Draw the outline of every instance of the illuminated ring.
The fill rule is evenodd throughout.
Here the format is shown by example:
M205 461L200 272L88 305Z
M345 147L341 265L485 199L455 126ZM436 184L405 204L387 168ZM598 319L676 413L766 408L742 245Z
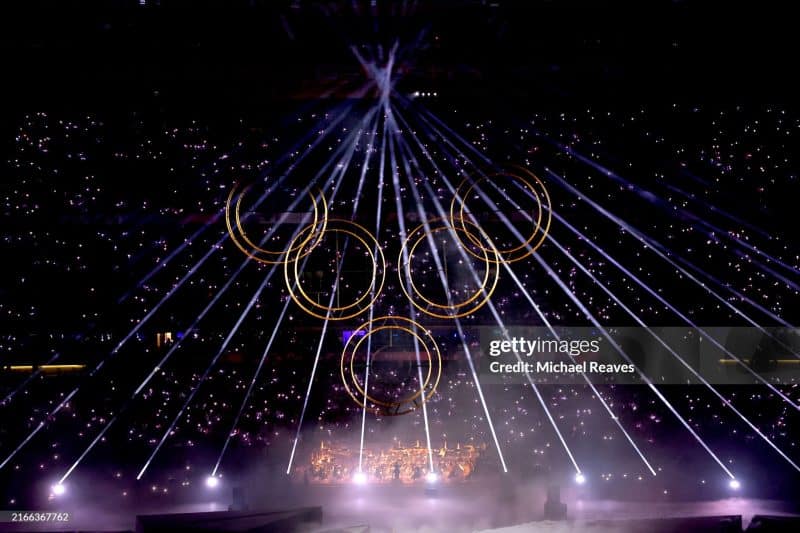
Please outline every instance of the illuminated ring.
M344 311L352 308L360 304L369 294L374 285L374 281L370 283L366 291L357 299L349 305L339 307L333 306L324 306L314 301L304 290L300 282L299 269L299 256L294 261L293 271L296 287L307 302L320 309L332 312ZM351 231L337 228L332 228L325 231L347 234L353 237L360 242L366 249L372 261L372 270L371 279L374 280L377 275L377 270L378 266L373 253L369 247L365 239ZM301 230L301 233L311 229L311 225Z
M438 222L441 226L427 231L424 230L425 224L420 225L408 234L401 247L398 262L398 274L400 278L400 286L402 291L415 307L424 313L437 318L448 319L461 318L475 312L488 302L495 291L499 278L499 269L500 257L497 250L481 247L485 256L486 274L484 282L476 292L465 301L453 304L443 304L432 301L424 297L413 282L413 271L410 264L413 253L420 241L433 232L450 229L457 235L460 228L448 224L440 218L429 221L428 225ZM408 262L402 263L403 253L410 241L418 232L420 234L410 249ZM479 226L471 222L465 222L472 226L489 242L488 237ZM410 285L414 296L411 295L405 285L404 272L411 281ZM447 315L430 309L430 306L450 312ZM489 273L494 268L494 272L491 278L491 287L486 288L490 284ZM459 308L472 304L470 308L459 312ZM418 302L417 297L430 305L424 306ZM483 293L485 297L475 304L475 300ZM462 246L466 249L469 248L459 239ZM490 252L494 257L488 256ZM470 254L475 256L474 251Z
M402 326L392 325L383 325L369 331L367 335L361 337L354 347L350 360L350 371L354 386L363 398L365 395L368 400L375 404L387 407L391 407L397 404L404 404L413 401L422 395L423 390L425 390L430 382L432 371L432 357L429 349L420 335L412 330ZM362 387L356 376L354 366L355 356L364 340L369 336L383 330L396 330L405 331L417 339L424 349L429 362L428 371L423 384L417 392L410 396L394 402L387 402L378 400L367 394Z
M441 308L454 310L468 305L478 298L488 284L489 278L489 268L485 270L484 278L480 287L476 290L474 294L467 299L457 304L440 304L426 298L418 288L413 280L413 276L409 276L409 280L413 291L418 297L430 305ZM451 230L455 232L462 231L460 227L454 226L446 225L431 230L423 235L423 237L417 239L408 251L408 261L402 265L410 270L410 264L413 259L417 246L431 234L441 231ZM483 255L483 261L488 263L489 257L487 251L481 248ZM408 235L407 240L420 228L418 227ZM459 239L459 245L464 245ZM401 251L401 259L402 257L402 249Z
M406 414L418 408L434 395L440 381L442 369L442 358L435 340L429 331L413 320L404 317L394 316L381 316L363 324L353 331L343 350L340 365L340 370L342 381L348 394L360 407L367 409L376 414L391 416ZM431 365L436 363L437 367L435 380L429 392L425 394L421 404L417 405L416 400L426 389L430 382L431 367L429 367L429 377L424 383L419 392L401 401L388 402L378 401L371 397L366 397L375 404L383 406L384 410L368 406L364 400L364 392L354 374L353 361L362 341L376 332L385 329L395 329L410 332L422 343ZM350 367L354 385L362 394L362 399L356 397L347 380L345 370L347 354L350 353ZM383 325L373 328L373 324L381 321L404 322L405 326L394 324ZM353 340L362 330L365 334L350 351ZM423 338L409 328L414 328L424 333ZM412 403L407 409L401 410L404 404L404 403ZM432 350L436 356L435 361L431 355ZM426 344L425 339L429 341L432 349Z
M291 247L287 250L283 251L272 251L259 247L250 240L242 227L240 216L240 208L242 200L249 189L252 185L247 185L238 196L235 208L235 218L236 226L244 241L255 250L259 252L274 255L280 255L292 253L296 250ZM324 216L322 229L317 236L316 241L308 250L306 254L310 252L321 240L327 221L327 207L325 203L324 195L320 195L322 198L324 208L323 215ZM308 194L312 201L314 212L314 219L312 223L312 227L316 228L319 218L319 212L316 201L312 193L308 190ZM312 233L307 240L298 244L296 248L303 248L312 238Z
M258 262L272 265L285 263L288 257L288 251L277 252L264 249L253 244L247 236L242 226L239 214L241 200L249 186L249 185L239 194L234 211L235 225L246 244L252 248L248 249L238 238L231 222L231 203L239 185L235 184L228 196L225 208L225 219L228 232L233 243L248 257ZM327 205L324 194L320 194L323 214L321 228L315 241L311 246L307 246L314 237L313 232L299 245L300 249L307 248L303 255L308 255L319 242L326 227L328 218ZM309 191L314 209L314 229L318 225L319 217L317 202L313 194ZM254 254L251 250L261 253L275 255L287 255L284 259L278 260L265 258Z
M538 210L536 224L532 233L525 242L511 249L497 249L499 254L512 254L524 248L531 243L541 228L542 214L542 205L540 196L534 188L526 181L522 178L514 174L508 173L494 173L492 174L483 176L472 183L463 196L454 195L453 201L451 201L451 218L455 220L453 209L456 198L460 198L460 203L459 218L461 219L463 228L464 213L466 200L476 185L490 177L503 175L512 177L520 180L523 184L531 193L537 202ZM465 231L471 240L480 248L480 244L476 241L469 232ZM466 183L466 179L459 187L457 191Z
M373 264L371 281L364 293L354 302L348 305L339 307L327 306L317 303L305 293L300 282L299 260L303 255L303 249L295 247L295 242L305 233L314 231L312 226L307 226L296 235L290 245L296 251L284 263L284 277L288 291L291 297L300 308L310 315L325 320L343 320L355 317L368 309L378 298L382 290L385 280L386 262L382 249L377 240L366 228L352 221L341 219L329 219L328 222L342 227L333 227L327 226L323 233L332 232L344 233L353 237L363 245L367 251ZM374 293L368 304L348 314L337 315L333 314L343 312L358 306L371 294ZM293 274L294 284L299 290L300 295L295 293L289 273L289 263L293 263ZM380 266L380 282L376 283L378 278L377 271ZM373 246L377 251L378 257L372 252ZM317 312L314 308L322 310L325 314Z
M525 242L513 248L501 250L497 250L502 260L508 263L519 261L533 254L543 243L548 234L552 218L550 197L544 183L533 173L521 167L516 167L519 171L528 175L541 189L542 195L538 193L530 181L521 175L510 172L498 172L483 176L472 182L464 195L460 194L461 189L468 183L466 178L457 188L450 206L450 215L453 220L460 219L462 228L472 243L478 247L484 249L478 238L464 226L466 200L474 188L481 182L492 176L508 176L520 182L532 195L538 206L537 221L533 231ZM456 202L461 203L458 215L456 217L455 209ZM469 247L465 246L466 250L475 257L480 258ZM545 226L542 230L542 219L545 212ZM539 233L541 234L535 243L531 244ZM547 207L542 202L543 195Z

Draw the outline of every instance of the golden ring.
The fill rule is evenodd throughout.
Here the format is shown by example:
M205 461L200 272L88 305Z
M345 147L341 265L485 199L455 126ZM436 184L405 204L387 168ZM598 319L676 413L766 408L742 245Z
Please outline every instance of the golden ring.
M458 234L458 227L449 224L439 217L428 222L428 227L432 223L441 223L441 227L424 231L425 224L420 225L407 235L406 239L403 243L399 255L398 264L402 267L398 268L401 289L414 306L424 313L437 318L448 319L461 318L475 312L489 301L495 289L499 279L499 268L500 258L497 250L482 247L486 269L484 280L477 292L464 301L454 304L443 304L432 301L424 297L413 282L413 271L410 264L410 260L414 250L421 240L435 231L451 229L454 233ZM406 264L402 262L403 253L412 237L421 230L422 232L410 249L409 260ZM409 293L402 278L405 272L411 281L411 289L414 296ZM488 238L480 227L471 222L465 222L472 226L489 242ZM449 314L440 313L429 308L430 306L449 311ZM458 312L458 308L471 304L473 305L465 311ZM490 287L486 290L489 283L489 271L494 268ZM484 298L478 302L474 303L480 294L484 294ZM418 298L426 302L428 306L419 305ZM466 249L464 242L458 239L462 246ZM492 253L494 257L490 257L487 253Z
M260 248L250 241L242 226L240 218L240 203L249 185L239 194L234 211L235 225L241 234L242 239L252 248L247 248L238 238L231 222L231 205L239 184L235 184L228 196L225 208L225 218L227 229L233 243L248 257L263 264L282 264L287 261L288 255L287 251L277 252ZM322 225L315 242L310 246L306 245L315 238L313 232L298 246L307 250L303 255L307 255L319 242L327 224L327 206L324 194L319 193L323 206ZM319 222L319 216L317 202L313 194L309 191L308 193L312 201L314 212L314 218L313 227L316 228ZM277 255L287 255L285 259L278 260L265 258L255 254L250 250L254 250L258 253Z
M365 247L373 264L372 278L370 284L361 296L355 301L345 306L337 307L323 305L316 302L305 293L300 282L299 260L303 254L303 249L295 247L295 243L304 233L314 231L312 226L305 227L294 238L290 246L294 248L293 257L288 257L284 264L284 277L288 291L291 297L299 307L312 316L325 320L343 320L355 317L368 309L378 298L382 290L385 280L386 262L382 249L377 240L366 228L352 221L341 219L329 219L328 223L345 227L332 227L328 224L323 233L331 232L344 233L354 237ZM331 313L339 313L358 306L372 293L372 298L366 305L348 314L335 315ZM289 262L294 263L293 268L294 284L290 281L289 268ZM326 313L322 314L308 307L307 304ZM300 297L293 291L293 284L298 288ZM380 259L380 263L372 250L374 246ZM380 283L376 283L378 278L377 271L380 266Z
M361 407L369 410L374 413L386 416L392 416L406 414L418 408L422 404L417 404L416 399L420 397L430 384L432 369L429 365L428 376L419 391L413 395L400 401L389 402L379 401L365 394L355 376L353 365L353 360L362 342L374 333L386 329L394 329L409 332L423 345L431 365L436 364L437 368L435 379L428 393L423 396L422 405L435 393L441 377L442 367L441 354L435 341L429 331L413 320L404 317L394 316L381 316L363 324L353 331L343 350L340 365L341 376L345 389L352 399ZM350 371L355 387L374 404L382 406L384 410L367 406L366 400L357 398L348 384L345 372L345 359L350 351L351 344L359 331L365 331L365 335L355 344L350 355ZM430 341L433 351L436 355L436 360L432 357L430 348L424 339L414 329L424 332L424 336ZM389 324L372 327L374 324L382 321L403 322L407 325ZM403 409L403 404L411 403L407 409Z
M355 374L354 363L355 356L360 348L363 341L369 336L383 330L398 330L407 332L417 339L423 346L429 363L432 363L431 352L419 334L405 327L394 325L384 325L373 329L366 335L360 338L353 349L352 355L350 359L350 371L354 386L362 397L366 397L370 401L375 404L390 407L397 403L402 404L412 402L417 398L421 396L422 391L426 389L430 381L432 369L429 364L427 374L423 383L419 390L409 397L393 402L387 402L376 399L367 394L360 384Z
M538 204L536 224L531 234L522 244L509 249L497 250L501 259L507 263L519 261L533 254L543 243L549 231L552 217L550 208L551 203L548 191L541 180L534 174L528 170L521 167L515 167L521 172L527 174L531 180L535 181L542 191L541 197L529 180L517 173L509 172L498 172L482 176L472 182L464 195L459 194L461 190L468 181L466 178L458 187L451 202L450 209L451 218L455 220L459 217L464 232L476 247L483 248L483 246L478 238L464 226L466 200L474 188L481 182L492 176L508 176L520 182L530 193ZM455 203L460 202L460 208L457 218L455 212ZM546 214L546 224L542 231L542 220L544 211ZM472 255L479 258L469 247L465 246L466 250ZM530 243L541 233L538 239L534 244ZM546 209L542 201L543 195L546 202Z

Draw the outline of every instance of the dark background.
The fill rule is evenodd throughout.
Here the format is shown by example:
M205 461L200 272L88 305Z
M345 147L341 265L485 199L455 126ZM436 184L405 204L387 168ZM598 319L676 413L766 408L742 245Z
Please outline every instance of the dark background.
M120 1L88 5L80 2L23 2L24 10L4 5L0 20L0 42L6 111L35 108L138 107L155 103L173 108L221 110L267 107L277 100L314 97L321 82L363 78L347 45L380 42L390 45L396 35L406 40L426 32L405 76L404 85L447 91L450 97L486 97L486 104L501 101L540 109L556 102L612 101L621 103L662 101L721 102L789 102L799 90L795 68L797 45L796 19L788 2L593 2L565 1L495 2L461 1L422 2L404 14L403 2L380 2L376 9L367 2L239 1L163 2L139 6L138 2Z

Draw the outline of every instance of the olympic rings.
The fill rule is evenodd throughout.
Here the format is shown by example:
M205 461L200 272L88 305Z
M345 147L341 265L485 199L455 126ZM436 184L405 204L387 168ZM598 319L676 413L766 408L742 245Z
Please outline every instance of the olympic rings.
M328 221L327 205L324 194L319 195L322 202L322 216L321 227L316 233L312 231L303 241L294 246L290 246L287 250L279 251L268 250L254 244L247 235L243 227L240 216L240 208L242 199L251 185L245 186L236 201L233 218L231 214L231 205L239 185L237 182L231 190L226 201L225 212L225 218L227 229L233 243L250 258L258 262L266 264L285 264L290 253L296 250L305 250L300 257L308 255L321 240ZM319 206L313 194L309 191L308 193L313 205L314 213L314 219L312 223L312 228L316 229L320 222ZM275 259L262 257L261 254L281 256L286 257ZM237 231L234 231L234 225L240 236L244 243L237 236ZM313 240L313 244L308 244Z
M340 364L340 372L346 391L359 406L375 413L389 416L402 415L417 409L435 393L442 374L442 358L435 341L430 332L413 320L398 316L382 316L365 323L355 330L349 338L343 351ZM385 330L396 330L408 333L423 345L429 365L426 378L417 392L400 400L388 401L380 400L366 394L355 374L354 365L354 360L359 349L366 339L376 333ZM358 398L351 387L346 376L345 366L349 354L349 360L350 376L353 386L362 397ZM364 334L357 342L353 343L353 339L357 337L362 330ZM367 400L378 407L366 407ZM436 366L435 377L432 384L431 381L434 370ZM378 348L374 353L384 348Z
M466 219L465 214L466 200L477 185L491 177L500 176L507 176L521 183L521 186L525 188L536 201L538 206L535 226L531 234L521 245L508 249L496 249L502 261L509 263L519 261L533 254L543 243L549 231L552 218L550 196L542 181L534 174L528 170L521 167L515 167L520 172L528 176L527 178L518 173L510 172L496 172L484 175L475 180L465 179L456 190L450 206L450 215L452 220L460 220L460 227L473 244L484 251L488 251L474 234L468 230L464 223ZM472 182L464 193L460 194L462 189L468 182ZM475 257L481 259L466 245L466 250ZM541 191L541 196L531 182L535 182ZM456 203L461 204L456 215ZM542 230L542 221L544 217L545 224ZM495 250L492 244L490 249Z
M290 249L294 250L284 261L284 276L287 288L291 297L300 308L310 315L325 320L344 320L352 318L364 312L376 301L382 290L385 281L386 263L382 249L377 240L366 228L352 221L341 219L329 219L326 227L322 234L330 232L346 234L360 242L367 252L372 262L372 271L370 284L363 293L353 302L344 306L326 306L315 301L304 291L300 278L299 259L310 252L304 252L302 247L296 245L297 241L306 233L313 234L313 225L306 226L294 238L290 244ZM360 306L371 293L372 297L366 305ZM293 263L291 277L289 271L289 263ZM373 247L377 252L377 258L373 251ZM354 308L353 312L343 313ZM380 277L378 282L378 272L380 268ZM295 287L298 291L299 295L294 291Z
M398 260L398 274L400 278L400 287L411 303L418 309L424 313L437 318L448 319L461 318L475 312L489 301L496 288L499 279L500 263L499 253L495 250L481 246L483 257L478 256L457 236L460 230L470 236L470 232L465 229L468 223L489 242L488 238L480 227L471 222L462 221L463 228L458 225L451 225L439 217L426 223L430 229L425 230L426 224L422 224L410 232L407 236L401 247ZM451 231L456 234L460 245L472 255L484 261L486 268L483 280L476 292L463 301L456 303L438 303L425 297L417 287L414 281L411 263L416 248L422 240L439 231ZM408 260L403 263L403 255L411 240L415 239L409 249ZM409 293L403 278L403 273L408 277L413 295ZM416 299L422 300L428 305L421 305ZM460 312L460 308L470 306L467 310ZM482 293L485 297L475 303ZM433 229L430 224L438 224ZM446 314L438 310L446 311Z

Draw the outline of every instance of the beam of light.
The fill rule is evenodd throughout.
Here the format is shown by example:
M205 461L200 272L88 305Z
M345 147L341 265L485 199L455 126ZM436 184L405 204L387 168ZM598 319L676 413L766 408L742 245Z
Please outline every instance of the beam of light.
M377 240L380 241L384 179L387 125L384 119L381 139L381 143L379 165L379 177L375 235ZM365 436L366 416L367 410L369 378L371 359L371 336L367 338L367 351L366 366L364 382L364 403L362 411L360 437L358 474L364 475L362 471ZM371 322L374 316L374 306L370 306L369 311L369 317L368 321ZM371 292L371 299L374 300L375 292L374 286ZM378 252L377 248L372 252L376 257Z
M602 333L605 338L628 363L632 364L641 378L650 389L675 416L709 455L732 480L736 478L714 452L652 382L638 367L598 321L574 293L569 288L550 266L537 254L533 252L532 257L545 269L550 276L581 311ZM475 191L488 203L494 203L483 193L481 188L476 186ZM506 223L518 239L521 237L513 226ZM531 246L527 245L527 249L532 251Z
M318 363L328 326L330 320L326 319L323 324L317 349L312 367L308 385L304 400L300 418L299 419L296 433L290 455L289 462L287 467L286 474L290 476L303 422ZM332 306L334 301L335 295L338 288L338 276L342 262L340 259L337 269L337 277L329 300L328 307ZM325 315L330 317L330 310Z
M717 286L727 290L733 294L741 301L746 302L780 324L791 328L795 327L782 318L746 296L732 287L713 276L641 232L628 225L626 229L639 240L651 248L662 258L735 313L756 327L761 328L757 323L700 280L675 263L670 257L673 257L691 270L709 279ZM427 117L456 139L472 153L478 157L483 163L490 164L491 160L470 143L432 113L424 109L420 117L425 122ZM453 145L441 131L437 131L437 136L463 154L458 148ZM585 195L565 182L566 187L581 198L585 200ZM400 97L408 105L412 105L408 99ZM593 205L596 209L600 206Z
M170 349L158 365L154 367L150 374L139 386L131 398L127 400L119 412L113 416L103 429L84 451L61 479L65 480L102 438L119 416L128 406L180 346L183 339L180 339ZM46 420L56 415L79 390L80 384L69 394L68 398L57 405L48 415L28 436L0 465L0 470L45 426ZM188 332L194 329L198 323L228 289L251 259L247 257L238 269L202 312L190 327L184 339L188 336ZM339 147L309 183L309 188L315 183L330 166L335 158L339 156L343 148ZM196 269L212 254L227 236L227 234L194 267ZM262 240L261 244L267 241L276 229L272 228ZM104 360L89 374L89 378L97 372L105 361ZM162 303L178 288L177 284L160 303ZM190 271L179 283L183 283L194 272ZM298 195L290 207L291 208L298 203L301 195ZM116 348L119 349L126 339ZM142 326L140 322L135 329Z
M321 332L319 341L312 367L311 373L300 416L295 437L293 443L287 468L286 474L290 476L302 427L322 348L329 324L330 308L333 304L338 290L339 279L342 266L344 262L348 241L346 241L337 265L335 278L328 304L328 308ZM376 105L368 114L370 120L375 116L375 126L373 129L373 135L377 129L378 119L377 114L380 108ZM355 218L360 201L360 196L356 196L353 203L352 218ZM336 185L337 191L339 186L344 180L346 171L349 164L349 158L347 163L342 170L339 181ZM367 152L363 163L365 167L368 165L369 158L371 154ZM361 175L359 189L363 186L366 170ZM352 142L352 150L354 151L358 143L357 139ZM332 200L329 205L334 205Z
M586 275L607 294L643 328L688 370L730 409L770 446L776 451L794 468L800 472L800 467L794 462L733 405L732 401L726 398L720 393L659 336L611 291L582 264L578 261L562 246L552 236L548 235L549 240L564 254ZM631 277L635 277L631 273L626 271Z
M774 269L754 259L744 252L740 250L733 250L733 253L738 257L745 260L747 262L755 265L764 272L771 275L775 278L794 289L795 291L800 292L800 285L794 282ZM719 243L718 240L715 239L715 243Z
M733 359L737 361L739 365L760 382L765 385L774 393L794 408L800 411L800 406L779 390L751 368L743 361L715 339L698 328L698 332L704 335L707 339ZM573 186L557 174L547 169L547 173L559 183L569 190L578 195L586 202L607 218L617 224L618 226L632 234L636 234L637 230L626 223L586 196L582 194ZM770 336L773 336L768 332L759 326L760 330Z
M224 213L224 209L213 215L211 219L203 224L191 235L183 240L183 242L162 259L133 287L127 292L118 298L117 304L121 304L129 298L134 292L145 284L156 274L169 265L170 261L174 258L190 245L202 234L218 221Z
M623 435L653 476L657 473L647 458L622 424L619 418L613 411L604 397L585 373L581 371L581 376L605 409ZM560 336L531 296L522 282L507 263L503 261L504 268L515 282L520 291L556 340L560 340ZM460 154L465 160L471 162L466 154L465 154L424 117L420 116L423 123L456 152ZM449 156L451 163L456 167L457 158L444 147L444 153ZM455 190L450 182L445 179L444 183L449 189L454 195ZM571 362L576 363L574 356L566 353ZM467 177L462 169L462 174ZM529 374L527 379L531 381Z
M396 137L396 127L390 119L391 110L387 105L384 109L386 113L386 118L389 123L386 128L390 133L389 145L390 159L390 164L392 172L392 179L400 238L404 241L407 234L403 212L400 180L395 149ZM419 343L415 336L414 344L420 387L423 418L428 452L429 466L430 472L434 471L433 455L430 437L430 428L427 411L427 402L421 368L421 360L419 352ZM417 322L417 313L412 303L408 302L411 319ZM405 282L408 291L410 290L411 282L406 270ZM498 444L495 438L499 455L505 471L505 463ZM404 249L403 261L408 261L408 252ZM412 329L416 334L416 326ZM483 394L479 392L479 398Z
M259 205L265 201L270 192L280 186L298 164L326 138L336 125L340 123L348 114L353 105L344 106L343 110L327 127L320 130L314 129L305 138L309 138L313 133L317 135L314 141L292 162L273 187L269 189L259 198L254 206ZM216 221L224 212L224 207L214 215L212 219L190 237L167 257L161 261L132 289L120 297L118 303L125 301L135 289L146 283L153 275L167 266L168 262ZM187 278L194 274L211 253L216 250L230 237L226 229L222 234L220 239L212 245L210 253L202 258L178 284L182 284ZM42 370L38 369L0 402L0 406L7 404L11 400L37 377L41 374ZM135 328L137 330L152 316L152 312L142 318ZM53 363L59 359L61 353L57 351L46 364ZM162 304L174 294L174 290L168 293L157 306ZM277 165L286 158L286 153L277 160L273 166ZM118 346L109 356L113 356L121 346ZM128 335L121 344L125 343L133 335ZM365 92L371 84L367 84L361 90ZM322 126L326 119L318 122L317 126ZM305 141L300 141L296 146Z
M635 228L609 212L587 197L561 177L548 169L545 170L563 186L588 203L607 218L634 236L680 272L696 283L739 316L799 358L800 356L790 347L727 300L672 260L669 256L674 256L689 267L707 277L720 286L724 286L740 298L750 303L775 320L787 327L794 327L778 316L749 299L731 287L727 286L709 274L698 268ZM437 121L465 145L480 156L487 164L492 162L465 140L459 136L428 111L428 116ZM709 339L722 349L735 360L739 359L713 339ZM447 143L453 146L440 131L436 134ZM768 385L777 394L785 399L779 391ZM763 382L759 375L755 377ZM748 372L753 373L751 369L747 368Z
M554 140L549 140L564 152L596 170L632 191L649 202L670 209L676 209L690 220L706 228L704 231L713 241L718 242L717 234L723 235L736 244L788 270L794 275L798 274L798 269L761 250L747 242L733 235L729 232L711 223L685 208L673 206L650 191L624 178L590 158L579 153L572 148ZM800 291L800 285L782 276L778 278L796 291ZM755 265L763 265L759 261L752 260Z
M538 387L532 379L530 374L526 372L526 376L539 402L577 473L581 474L581 470L569 446L563 436ZM398 118L410 132L420 149L429 160L437 175L450 187L452 186L425 147L413 132L406 121L398 113ZM449 292L445 278L427 222L424 222L428 233L428 240L434 260L437 265L439 276L449 300ZM425 180L424 185L435 205L440 217L447 219L447 215L444 210L429 182ZM418 193L416 186L407 169L412 191L415 197L422 220L427 221L428 218L422 207L422 201ZM489 301L487 305L504 335L508 339L507 329L503 321L493 303ZM480 284L480 279L463 247L457 247L463 259L468 266L474 281ZM456 318L455 322L465 350L468 350L461 325L460 320ZM453 238L457 238L455 230L451 228L450 232ZM422 169L415 163L417 169L420 173ZM517 360L522 361L518 353Z
M292 300L287 298L283 308L277 321L272 334L265 349L239 409L216 462L211 475L216 476L221 463L228 448L232 437L246 406L251 393L259 376L284 317ZM360 189L364 182L364 175L368 167L366 161L362 168L362 175L359 186L359 193L356 194L356 198L360 197ZM367 154L371 153L372 149L372 139L367 150ZM377 126L377 119L373 129L372 138L375 135ZM307 255L303 260L304 266L308 259ZM362 444L363 442L363 431L362 433ZM369 312L372 313L372 308Z
M716 389L660 337L654 332L631 310L615 296L612 292L555 240L551 237L551 241L557 247L583 272L588 276L625 311L631 316L652 336L664 347L688 370L744 422L796 470L800 471L800 467L754 424L733 405L732 401L726 398ZM591 246L607 260L613 264L649 293L657 298L663 304L672 309L684 320L689 319L676 310L658 294L647 286L643 281L610 256L592 241L588 239L569 223L561 217L553 213L558 220L581 238L586 240Z
M418 212L427 232L426 239L432 251L432 256L436 264L437 271L450 304L450 293L442 264L439 258L428 223L428 217L424 210L423 203L411 173L407 157L402 157L407 178L417 206ZM460 320L456 317L455 322L459 337L475 383L478 396L483 408L498 454L504 472L508 472L505 461L479 380ZM464 250L458 247L472 273L473 277L477 280L478 276L475 272L471 262L464 254ZM425 181L426 186L432 198L439 208L442 217L442 211L434 192L430 189L430 185ZM394 113L390 113L390 118L395 128L399 129ZM410 150L405 142L398 135L398 147L406 146ZM409 132L423 150L430 157L413 132ZM408 260L407 254L403 259L406 264ZM401 239L405 241L405 235L401 235ZM416 160L412 158L419 171ZM407 279L408 285L410 285L410 279ZM402 121L402 117L397 117Z
M193 400L200 387L205 381L212 370L254 305L263 290L280 265L276 263L272 267L260 286L247 305L232 329L226 337L217 353L201 377L197 384L192 390L176 416L166 431L137 476L137 480L140 480L168 437L174 429L177 423ZM343 177L355 147L355 141L348 155L347 162L340 173L342 178ZM335 187L330 200L332 205L342 179L340 178ZM266 240L266 235L262 242Z
M153 451L138 474L136 479L140 480L151 463L160 450L164 443L173 431L178 422L213 369L218 361L224 353L228 345L238 331L239 328L256 302L271 278L280 265L276 263L273 265L237 320L233 327L224 340L218 351L200 378L198 382L192 389L187 398L170 424Z
M154 367L124 404L109 420L103 428L62 477L60 481L64 482L90 452L101 440L118 418L133 402L147 385L164 366L183 343L196 328L199 323L233 284L249 263L251 258L247 257L230 277L223 286L189 326L182 337L175 342L164 356ZM261 243L268 241L269 235ZM272 276L272 270L266 279Z
M704 277L720 289L726 290L736 297L740 301L745 303L756 309L777 323L785 327L792 328L796 327L785 319L744 294L731 285L725 283L718 278L712 275L680 255L669 250L661 244L654 241L653 248L670 255L664 256L678 271L686 272L669 259L672 258L685 267L699 275ZM718 300L720 300L726 304L726 307L733 306L729 301L698 280L698 284ZM741 316L749 323L762 330L762 327L742 311L735 308L736 314ZM694 276L688 273L684 274L694 281Z
M211 476L216 476L221 463L231 441L231 439L247 404L253 389L269 353L274 340L280 330L280 326L284 318L286 312L291 302L291 298L286 298L284 306L273 329L273 331L267 344L239 409L230 430L227 435L224 444L213 469Z
M247 257L233 274L229 278L225 284L201 312L187 330L185 335L175 343L138 387L133 394L110 420L69 469L61 479L62 483L101 440L122 412L127 408L171 357L198 324L214 306L225 292L229 289L250 261L250 257ZM331 157L320 169L310 181L307 187L311 188L330 167L335 159L341 154L342 150L337 149ZM273 227L261 241L260 245L264 244L274 233L277 228ZM290 205L289 209L296 205L302 195L298 195L297 199ZM273 268L264 283L269 280L274 272ZM355 132L350 135L355 137Z
M384 110L388 106L389 98L396 84L399 80L401 76L393 76L393 69L399 44L396 40L388 54L385 65L382 67L377 66L376 60L366 60L356 46L351 46L350 50L359 62L362 67L372 79L376 85L380 96L378 104L384 106Z
M739 300L747 303L777 322L787 327L795 327L779 316L730 286L706 272L678 254L634 228L628 226L628 231L658 254L662 258L735 313L765 333L771 335L749 317L727 300L672 260L673 257L692 271L709 279L716 285L734 294ZM485 163L491 163L491 160L456 132L429 111L424 110L421 118L427 122L425 115L436 123ZM441 132L437 131L439 137L460 152ZM585 196L572 186L570 190L584 200ZM410 105L409 99L405 99L406 105Z
M260 294L266 286L269 280L280 265L275 263L272 267L259 288L252 298L232 329L227 336L219 350L200 379L198 383L192 390L187 399L148 459L137 476L137 481L141 478L164 443L178 422L185 410L191 403L200 386L204 383L211 371L238 330L241 324L257 300ZM345 162L341 168L341 172L340 176L343 177L349 164L357 143L357 139L354 133L359 130L354 130L353 138L353 142L349 149ZM330 198L331 205L333 204L341 182L341 178L336 184ZM363 120L367 120L366 116Z
M214 246L205 254L201 260L184 275L151 311L145 315L112 351L109 355L102 359L87 375L87 379L80 384L76 385L64 400L63 400L52 410L48 414L11 454L0 464L0 470L43 428L47 420L51 419L67 405L72 397L77 393L83 384L98 373L102 368L142 326L158 309L162 304L178 290L187 279L192 276L213 253L217 251L218 247Z
M704 379L670 347L644 324L645 323L612 293L566 250L549 234L550 240L564 253L586 274L608 294L642 326L652 335L674 356L716 395L726 405L732 409L746 424L775 450L792 466L798 470L798 466L748 419L742 414L725 398ZM692 324L689 320L640 280L602 250L590 239L583 235L556 213L552 213L556 218L566 225L597 250L608 260L619 267L650 293L674 311L685 320Z
M652 382L639 368L599 322L583 303L569 288L552 268L538 254L534 253L529 244L525 248L532 252L532 257L546 270L548 274L586 317L603 335L606 339L627 362L633 365L642 380L659 399L675 416L709 455L732 480L736 478L716 454ZM482 191L477 185L474 190L490 205L494 204ZM517 235L517 239L521 237L512 225L508 228Z
M703 282L676 262L676 260L695 272L711 280L717 285L726 288L741 300L745 301L784 326L791 328L795 327L779 316L766 309L695 265L644 233L640 230L614 215L593 200L587 197L558 174L546 169L547 173L562 186L585 201L597 211L634 237L682 274L702 288L717 300L743 319L763 333L772 336L766 329L749 316L735 306L724 297L709 287Z
M681 188L666 182L661 182L662 186L675 193L680 195L689 200L700 204L704 208L712 212L717 213L731 221L742 225L754 232L769 240L773 240L773 237L766 231L755 225L748 222L728 211L711 203L695 194L688 192Z
M785 460L796 470L800 470L797 464L747 418L727 399L723 396L692 367L657 335L631 310L552 237L552 235L548 235L549 239L582 271L587 275L661 344L685 367L744 422ZM616 266L650 294L656 298L694 328L699 329L695 324L634 274L627 269L603 250L591 239L584 235L557 213L551 211L552 215L571 230L580 238L589 244L607 260ZM519 206L509 196L505 197L519 210ZM530 219L530 216L526 213L526 217Z
M575 304L581 311L603 335L621 356L629 363L633 365L637 372L645 383L661 401L675 416L710 456L730 478L735 479L734 475L679 412L675 408L652 382L638 367L633 361L613 339L606 330L556 273L538 254L533 254L534 259L547 271L550 276L559 286L562 290Z
M774 237L767 231L754 224L747 221L733 213L719 206L714 204L695 193L690 192L682 188L667 182L664 174L656 177L659 184L666 189L674 193L683 197L689 201L701 205L703 209L714 213L735 223L743 226L760 235L767 240L774 240ZM561 150L565 151L564 145L555 140L551 137L540 131L534 130L537 136L544 139ZM592 152L601 152L606 160L618 165L622 164L620 159L607 151L599 150L595 148ZM685 170L685 168L681 168L680 173L688 176L697 181L697 177ZM713 184L707 182L703 180L698 180L707 188L713 188ZM568 150L577 152L574 144L567 147ZM592 154L599 163L599 158L593 153Z
M638 240L662 259L671 265L679 272L695 283L721 303L763 333L780 343L771 333L749 316L735 306L729 301L676 262L672 257L700 275L706 277L719 286L725 287L740 299L746 301L784 326L793 328L794 326L727 285L669 249L665 246L610 212L591 199L586 196L562 177L548 169L545 170L557 183L579 197L604 216ZM786 349L792 349L782 344Z

